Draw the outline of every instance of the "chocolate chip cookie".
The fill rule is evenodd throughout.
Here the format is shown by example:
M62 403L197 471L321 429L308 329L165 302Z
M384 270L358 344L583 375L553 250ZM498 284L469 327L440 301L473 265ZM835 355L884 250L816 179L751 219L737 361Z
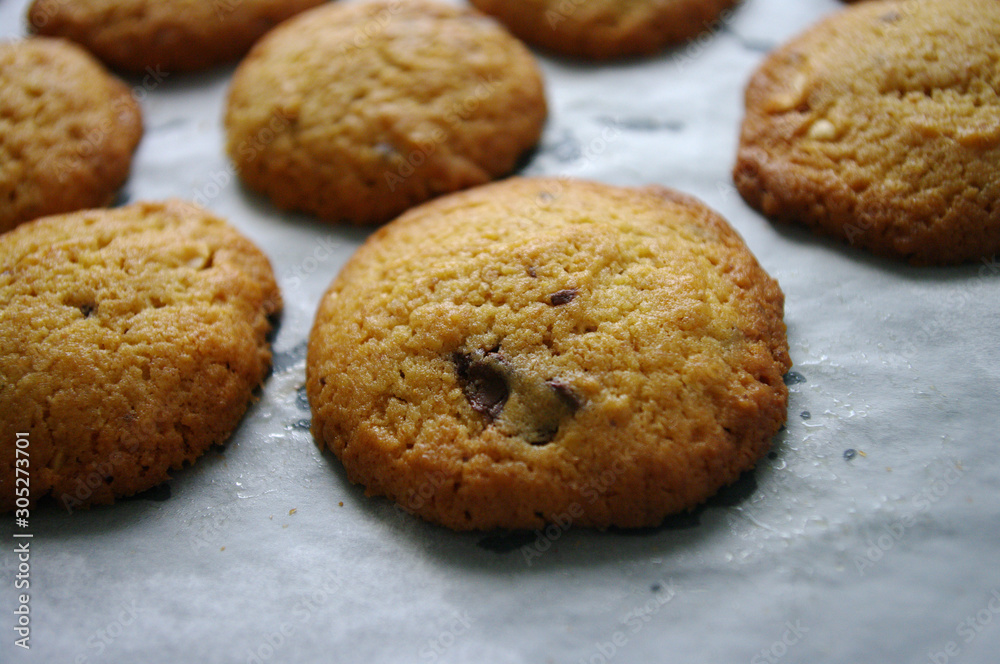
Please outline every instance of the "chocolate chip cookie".
M282 302L268 260L252 243L220 219L193 205L173 201L165 203L140 203L112 210L85 211L31 221L0 237L0 511L14 508L16 475L24 465L30 475L30 501L50 494L58 504L70 509L103 503L147 489L167 479L169 471L194 460L212 445L225 441L241 418L270 365L269 318L279 310ZM29 457L25 464L14 448L20 434L27 434Z
M226 113L227 149L246 185L269 196L278 207L311 213L327 221L367 224L383 223L411 206L438 195L484 183L513 170L519 158L537 143L547 113L542 77L532 54L493 20L476 12L426 0L382 0L348 4L336 3L310 10L275 29L252 50L234 75Z
M194 2L183 0L34 0L27 13L28 24L37 34L63 37L81 44L110 66L123 71L142 72L148 69L163 74L204 69L236 58L246 53L256 40L277 24L297 13L321 3L325 0L216 0Z
M530 44L539 46L556 53L578 58L605 59L649 55L667 47L715 30L737 0L470 0L477 8L498 18L517 36Z
M786 418L787 389L781 377L790 367L783 314L783 293L725 221L694 198L661 187L625 188L561 179L512 179L444 197L411 210L373 234L345 266L323 298L310 337L307 358L307 385L314 438L341 459L351 480L429 520L455 529L536 528L554 520L589 526L653 527L669 514L694 507L756 463Z
M770 55L753 77L746 92L746 112L734 176L739 191L750 204L775 220L802 224L876 253L924 264L956 263L1000 253L1000 54L1000 4L994 0L887 0L854 4L829 17Z
M110 204L129 174L133 155L142 135L141 111L129 88L80 47L60 39L33 38L0 44L0 215L0 232L6 231L23 222L42 216Z

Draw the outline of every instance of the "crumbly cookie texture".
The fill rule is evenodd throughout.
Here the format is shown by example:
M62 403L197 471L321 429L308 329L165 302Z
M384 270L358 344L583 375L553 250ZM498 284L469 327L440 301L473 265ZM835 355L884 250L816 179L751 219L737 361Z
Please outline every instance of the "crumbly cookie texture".
M560 179L511 179L438 199L412 210L373 234L345 266L323 298L309 339L306 386L313 413L312 434L342 460L350 479L426 519L454 529L536 528L554 520L595 527L656 526L669 514L694 507L756 463L786 418L787 389L781 377L789 368L782 293L725 221L694 198L659 187L633 189Z
M751 79L746 94L746 112L734 175L738 189L750 204L775 220L800 223L876 253L922 264L957 263L1000 252L1000 59L1000 4L994 0L921 0L884 0L858 3L833 15L771 54Z
M82 49L66 41L46 38L32 38L0 44L0 219L0 233L9 230L18 224L42 216L109 204L129 175L133 153L142 135L141 112L128 87Z
M280 310L281 299L268 259L248 240L222 220L191 204L174 201L163 203L140 203L113 210L92 210L38 219L0 236L0 512L15 506L16 440L19 433L28 433L31 501L49 494L68 509L109 502L154 486L168 478L168 472L194 460L210 446L225 441L239 421L270 365L269 317Z
M475 7L500 19L515 35L529 43L566 56L582 58L603 59L650 55L670 45L680 43L714 30L717 23L738 0L470 0Z
M176 72L200 70L238 58L247 52L254 42L274 26L297 13L320 4L324 0L218 0L194 2L187 0L34 0L27 13L28 26L38 34L68 38L82 45L111 67L122 71L141 72L149 70L162 76Z
M335 3L306 12L276 29L255 46L234 75L226 113L227 149L247 185L268 195L278 207L312 213L327 221L360 224L382 223L430 197L484 183L513 170L519 158L538 142L547 112L542 77L532 54L491 19L476 12L425 0L388 0L348 4Z

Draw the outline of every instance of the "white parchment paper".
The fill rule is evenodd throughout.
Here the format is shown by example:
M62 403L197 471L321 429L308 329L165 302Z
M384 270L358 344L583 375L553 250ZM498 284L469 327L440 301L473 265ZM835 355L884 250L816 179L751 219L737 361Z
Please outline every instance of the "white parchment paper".
M836 0L746 0L727 20L711 25L691 44L649 60L605 65L578 64L542 55L551 112L541 148L524 168L526 174L565 174L627 185L661 183L697 195L728 218L784 290L793 368L788 424L759 468L698 513L637 534L554 528L524 537L501 534L457 534L423 522L349 484L336 459L315 447L307 428L309 413L303 396L304 345L320 295L367 231L324 226L303 216L281 212L239 185L223 152L221 119L231 66L203 74L128 78L144 108L147 129L122 199L130 201L177 196L196 200L228 219L269 253L287 304L275 341L275 367L263 393L230 441L169 481L169 492L69 515L49 505L31 517L30 651L15 646L17 558L12 514L0 518L0 659L3 663L194 662L480 662L600 664L606 662L996 662L1000 644L1000 463L997 456L1000 379L1000 266L995 259L960 267L919 269L887 261L795 228L775 227L748 207L730 185L745 83L765 52L841 6ZM0 37L22 36L26 0L1 0Z

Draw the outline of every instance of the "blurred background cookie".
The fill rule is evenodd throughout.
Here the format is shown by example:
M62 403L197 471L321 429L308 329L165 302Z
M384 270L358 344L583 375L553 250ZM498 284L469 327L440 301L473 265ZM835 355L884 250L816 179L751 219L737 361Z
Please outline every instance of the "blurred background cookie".
M46 215L108 205L129 175L133 153L143 135L141 111L129 88L80 47L59 39L32 38L0 44L0 215L0 233L22 222Z
M738 0L469 0L475 7L500 19L514 34L528 43L566 56L596 59L608 59L652 54L670 45L683 42L714 29L713 25L728 8L736 4Z
M64 37L81 44L110 66L123 71L141 72L149 68L162 73L197 70L235 59L244 54L258 38L281 21L305 9L321 4L325 0L207 0L199 2L179 0L35 0L29 8L27 16L29 28L39 34Z
M790 368L781 291L726 222L696 199L659 187L632 189L571 180L515 178L442 198L411 210L372 235L344 267L322 300L308 344L307 381L314 437L340 457L351 480L425 518L455 529L534 528L560 521L589 526L655 527L668 515L694 507L756 464L785 420L787 392L782 376Z
M1000 252L1000 4L994 0L883 0L858 3L827 18L769 56L752 78L746 92L746 112L734 175L736 185L748 203L775 220L799 223L878 253L919 263L955 263Z
M62 506L72 508L104 503L147 489L167 479L169 471L194 460L212 445L226 440L241 418L270 365L269 318L281 308L281 298L268 260L252 243L220 219L190 204L174 201L163 203L140 203L112 210L83 211L31 221L0 237L0 511L14 507L15 434L29 433L31 501L49 494Z
M310 10L278 27L259 42L235 72L226 111L227 149L246 185L269 196L278 207L311 213L325 220L364 224L380 223L431 197L487 182L513 170L519 159L538 142L547 112L541 73L532 54L493 20L476 12L425 0L402 2L390 0L349 4L333 4Z

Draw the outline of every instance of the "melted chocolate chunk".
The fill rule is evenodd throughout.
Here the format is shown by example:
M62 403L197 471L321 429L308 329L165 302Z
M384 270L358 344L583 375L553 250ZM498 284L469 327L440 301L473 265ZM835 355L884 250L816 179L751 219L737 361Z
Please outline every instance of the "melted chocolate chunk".
M499 352L499 346L490 350L477 350L470 353L454 353L452 359L464 394L472 409L486 416L494 426L507 435L520 438L531 445L546 445L554 439L563 421L572 417L583 405L583 400L565 383L557 379L545 380L533 372L519 369Z
M502 360L496 351L484 353L480 352L470 355L456 353L453 358L465 397L474 410L495 420L500 414L509 397L509 389L502 368Z
M577 412L583 404L582 399L566 384L556 380L545 382L555 393L565 406L573 413Z
M572 301L578 295L578 289L573 288L571 289L567 289L561 290L549 296L549 303L553 306L558 306L566 304Z

